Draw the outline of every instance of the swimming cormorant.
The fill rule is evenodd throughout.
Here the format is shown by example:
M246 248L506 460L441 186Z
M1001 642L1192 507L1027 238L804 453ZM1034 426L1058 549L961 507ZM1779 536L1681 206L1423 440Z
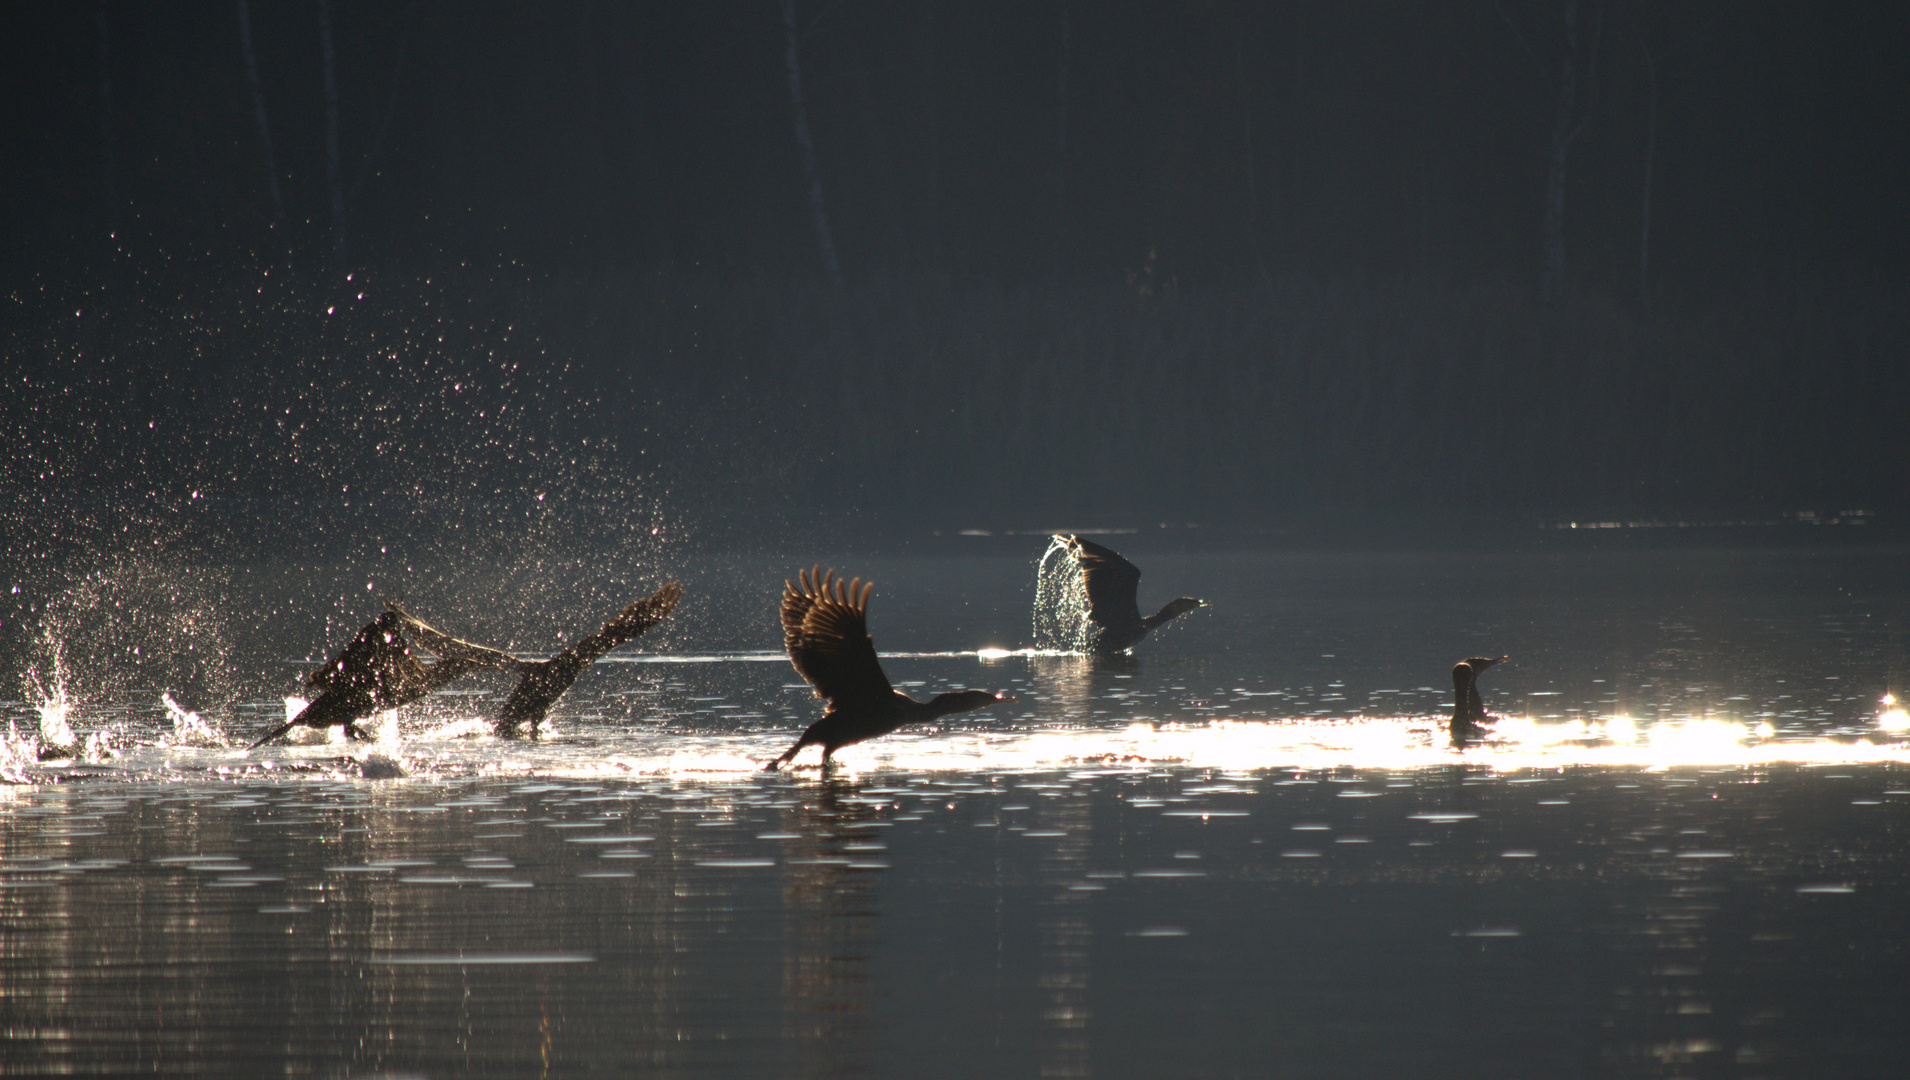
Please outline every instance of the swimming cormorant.
M1208 605L1206 601L1182 596L1168 603L1152 616L1141 617L1136 597L1141 573L1132 563L1111 549L1074 535L1056 535L1055 543L1064 547L1078 568L1086 603L1085 621L1075 641L1064 642L1069 648L1104 656L1121 654L1136 644L1150 631L1194 609Z
M1472 657L1455 664L1452 672L1455 696L1453 713L1449 723L1450 734L1457 741L1486 734L1480 724L1488 718L1476 686L1477 678L1489 667L1510 658L1502 655L1498 658Z
M980 690L947 692L921 703L894 689L883 672L866 625L867 602L874 586L855 579L845 584L820 566L799 574L799 586L786 581L781 610L785 646L793 665L825 704L825 713L784 753L764 767L772 772L792 760L801 749L812 744L822 744L825 769L838 748L895 731L904 724L929 721L948 714L976 709L1015 698Z

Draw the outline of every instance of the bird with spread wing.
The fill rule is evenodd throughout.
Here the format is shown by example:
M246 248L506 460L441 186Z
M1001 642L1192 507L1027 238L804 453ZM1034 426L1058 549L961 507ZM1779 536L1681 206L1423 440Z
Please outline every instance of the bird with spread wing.
M1037 645L1104 656L1119 655L1132 647L1151 631L1192 610L1209 605L1205 601L1184 596L1171 601L1151 616L1142 617L1138 605L1139 568L1115 551L1079 536L1063 534L1055 536L1039 573L1063 587L1057 593L1072 587L1072 595L1083 598L1086 610L1062 619L1037 610ZM1076 583L1063 580L1068 574L1076 575Z
M839 748L893 732L905 724L931 721L952 713L973 710L1015 698L982 690L948 691L922 703L894 690L882 669L867 627L867 605L874 586L855 579L845 583L819 566L799 574L798 583L785 582L781 613L785 647L792 663L825 706L825 713L784 753L764 767L772 771L791 761L805 746L821 744L825 769Z
M449 637L404 614L406 629L416 637L419 645L440 657L440 664L458 663L505 668L505 664L485 662L503 656L510 668L521 673L520 681L506 699L493 725L499 737L509 737L527 730L531 738L536 739L548 711L589 666L612 649L635 639L670 615L681 596L681 583L671 581L650 596L631 603L596 631L583 637L553 657L542 661L521 660Z
M365 626L340 654L308 675L306 685L319 693L297 715L252 745L253 750L300 726L321 729L342 724L349 739L362 740L368 738L357 722L380 711L391 710L422 700L457 678L481 669L514 670L524 665L506 653L451 637L417 619L394 603L372 623ZM412 653L407 633L441 659L427 666Z

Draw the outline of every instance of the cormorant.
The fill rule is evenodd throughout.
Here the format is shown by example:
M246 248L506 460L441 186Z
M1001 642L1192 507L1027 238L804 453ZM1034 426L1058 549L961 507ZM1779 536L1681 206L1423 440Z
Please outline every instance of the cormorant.
M1074 649L1104 656L1121 654L1139 642L1148 632L1194 609L1208 605L1206 601L1182 596L1168 603L1152 616L1142 618L1136 598L1141 571L1113 550L1075 535L1056 535L1055 542L1065 547L1078 568L1087 606L1086 617L1079 640L1065 643Z
M1449 731L1456 742L1486 734L1480 724L1488 718L1476 686L1477 678L1489 667L1508 659L1507 655L1496 659L1481 657L1468 658L1456 664L1452 671L1455 696L1453 713L1449 723Z
M799 574L800 586L785 581L781 612L785 646L793 665L825 704L825 711L784 754L764 766L770 772L791 761L803 747L821 743L825 769L838 748L895 731L905 724L933 720L944 715L981 708L1014 697L978 690L947 692L921 703L893 689L882 670L866 625L867 602L874 586L855 579L845 584L820 566Z
M551 706L567 691L581 673L605 653L643 634L670 614L681 595L681 584L673 581L646 598L633 602L594 633L580 639L548 661L511 661L523 676L505 701L493 726L500 737L511 737L528 723L530 738L537 739L541 723ZM483 648L448 638L420 634L420 644L442 656L441 664L471 659L468 650ZM440 651L447 642L451 651Z
M279 737L297 725L320 729L343 724L348 739L368 739L356 722L379 711L393 709L421 700L459 676L484 668L512 669L521 663L505 653L450 637L411 616L395 604L387 604L387 610L360 631L339 655L307 676L306 686L319 692L299 714L255 743L252 750ZM410 632L443 658L428 667L412 654L404 632Z

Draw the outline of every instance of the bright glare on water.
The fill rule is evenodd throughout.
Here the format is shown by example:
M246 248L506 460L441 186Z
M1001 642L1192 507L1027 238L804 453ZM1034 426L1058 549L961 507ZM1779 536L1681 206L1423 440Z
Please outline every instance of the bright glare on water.
M1184 593L1213 601L1109 662L1029 649L1035 551L839 562L877 585L870 627L891 681L918 698L958 687L1008 691L1018 701L844 749L833 774L760 772L819 712L778 648L775 589L802 560L682 567L686 599L670 623L582 677L539 742L495 739L486 720L510 685L478 679L371 726L378 740L237 749L285 718L306 657L271 643L233 652L258 672L236 708L156 685L91 697L84 663L62 671L58 698L11 702L0 798L0 925L5 928L5 1075L47 1074L1148 1076L1896 1075L1910 1050L1910 726L1900 706L1910 563L1896 550L1439 555L1155 554L1135 540L1143 608ZM1445 729L1454 660L1506 653L1479 685L1498 722L1482 742L1454 748ZM481 618L483 597L424 597L449 630Z

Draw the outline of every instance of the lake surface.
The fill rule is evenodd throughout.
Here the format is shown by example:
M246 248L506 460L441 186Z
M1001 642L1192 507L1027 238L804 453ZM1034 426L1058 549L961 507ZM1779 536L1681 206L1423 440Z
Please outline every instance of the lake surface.
M175 725L152 686L94 699L75 675L66 721L95 751L72 761L30 761L38 701L4 703L14 730L0 791L0 1075L425 1076L1893 1076L1910 1053L1910 726L1881 701L1905 675L1910 562L1902 548L1548 551L1490 555L1177 551L1119 535L1106 540L1142 563L1144 608L1185 593L1214 601L1111 663L1027 651L1035 558L994 537L975 554L824 560L877 581L870 627L892 681L919 696L968 686L1013 692L1018 702L846 749L834 774L759 772L818 712L777 646L779 581L815 557L709 559L681 568L686 599L668 625L580 679L542 742L497 741L479 721L510 686L475 681L381 725L380 742L235 749L280 720L307 655L280 650L263 626L232 654L277 690ZM1500 723L1485 743L1454 749L1443 730L1455 659L1506 654L1480 684ZM484 596L434 597L412 588L446 630L467 631ZM250 610L283 574L234 568Z

